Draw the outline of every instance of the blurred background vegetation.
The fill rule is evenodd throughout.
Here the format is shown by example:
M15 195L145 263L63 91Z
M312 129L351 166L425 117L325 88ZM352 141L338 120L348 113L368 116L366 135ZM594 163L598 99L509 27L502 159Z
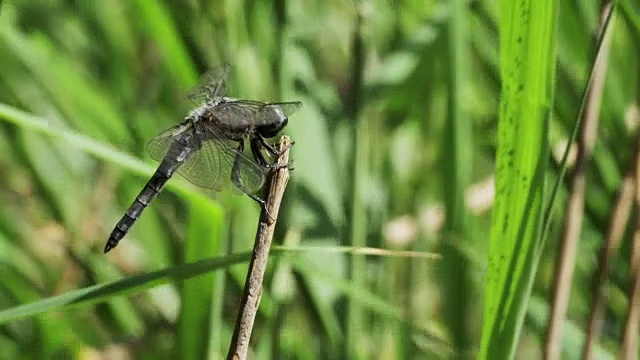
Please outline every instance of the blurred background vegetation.
M108 234L149 177L155 165L145 153L145 143L162 130L181 121L191 106L183 97L207 69L226 62L232 66L227 92L232 97L265 101L303 101L303 107L291 116L286 132L297 144L291 149L295 169L284 200L274 242L289 248L314 247L305 251L284 250L272 257L253 337L251 358L339 359L473 358L480 347L485 273L490 232L500 88L497 1L438 1L434 0L300 1L271 0L207 1L202 0L0 1L0 140L0 309L9 309L98 284L213 257L227 258L251 250L259 209L249 198L224 193L209 195L174 177L119 246L106 256L101 253ZM34 317L19 316L0 325L0 359L33 358L224 358L232 331L246 272L246 255L239 262L203 276L137 289L135 284L122 285L105 299L93 292L90 303L67 309L62 303ZM610 53L595 152L588 174L584 221L563 342L564 358L578 358L583 343L591 296L590 284L618 189L633 160L638 119L640 6L630 0L619 7ZM554 109L550 129L551 161L547 176L557 178L561 156L574 125L594 57L600 9L598 2L560 1ZM541 358L551 298L556 249L562 230L567 189L561 190L515 357L525 359ZM631 230L629 226L616 261L610 263L609 298L597 357L614 358L619 348L628 306ZM410 254L379 256L353 255L338 251L341 246L415 251ZM448 125L453 117L462 120L462 142L452 142ZM466 206L459 223L451 209L462 200ZM452 90L463 100L451 104ZM461 179L451 179L453 166Z

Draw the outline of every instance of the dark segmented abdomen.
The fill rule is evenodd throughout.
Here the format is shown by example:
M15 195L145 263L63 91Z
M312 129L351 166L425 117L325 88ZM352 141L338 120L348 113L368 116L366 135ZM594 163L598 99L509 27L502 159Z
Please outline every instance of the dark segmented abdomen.
M127 233L135 222L140 216L142 212L159 192L167 181L177 169L191 155L192 150L185 147L178 152L177 156L170 156L174 154L168 154L162 162L159 167L120 220L116 225L112 232L104 249L105 253L114 248Z

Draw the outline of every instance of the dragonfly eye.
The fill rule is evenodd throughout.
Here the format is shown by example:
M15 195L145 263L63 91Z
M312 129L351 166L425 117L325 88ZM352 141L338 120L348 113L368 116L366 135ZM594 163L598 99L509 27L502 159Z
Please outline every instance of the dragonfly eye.
M261 135L266 138L271 138L276 136L288 123L288 118L284 115L278 122L266 125L259 126L257 130Z

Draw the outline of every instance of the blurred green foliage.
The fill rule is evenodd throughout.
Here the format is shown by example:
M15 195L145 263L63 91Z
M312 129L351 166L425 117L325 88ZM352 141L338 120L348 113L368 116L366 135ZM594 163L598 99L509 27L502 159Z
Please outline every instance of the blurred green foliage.
M345 359L472 358L479 352L489 239L500 92L497 1L384 1L267 1L141 0L79 1L0 1L0 287L0 319L19 308L0 325L0 359L88 358L100 354L121 358L223 358L232 332L247 265L227 267L252 246L259 209L250 199L224 193L209 195L175 177L109 257L100 253L110 231L153 171L153 164L143 150L147 141L162 130L181 121L191 106L183 97L208 68L227 62L233 65L227 92L232 97L269 101L303 101L303 107L291 117L286 132L297 142L291 151L295 167L278 223L275 242L289 247L314 246L314 251L284 251L271 258L249 358ZM596 150L589 172L584 224L564 343L566 359L579 357L590 298L589 283L622 174L630 168L638 122L640 6L629 0L620 2L609 61ZM560 2L557 24L557 67L549 139L553 155L546 175L552 182L557 178L559 155L572 130L593 60L599 13L598 4L575 0ZM564 214L556 211L535 282L516 358L538 358L544 337L555 249ZM617 351L626 312L630 233L616 262L612 262L609 301L599 356L611 359ZM441 261L402 256L363 256L324 251L341 245L443 253ZM186 281L200 272L180 273L176 265L217 257L208 270L225 269ZM145 283L149 278L132 276L164 269L162 285ZM90 286L120 280L106 297ZM42 299L51 299L50 308L19 307ZM556 209L562 210L567 191L562 189ZM77 296L85 296L71 309L66 309Z

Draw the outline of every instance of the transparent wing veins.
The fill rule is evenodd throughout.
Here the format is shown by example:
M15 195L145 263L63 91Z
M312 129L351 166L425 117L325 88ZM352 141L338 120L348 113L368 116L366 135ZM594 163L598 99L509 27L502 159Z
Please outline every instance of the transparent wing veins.
M219 104L215 107L216 114L221 122L229 124L237 124L240 122L256 125L264 125L273 123L279 121L280 115L276 109L279 109L282 113L282 115L289 116L302 105L301 102L265 103L247 100L239 100L226 102Z
M223 139L213 128L205 132L192 134L192 138L199 137L196 141L201 145L177 170L178 174L197 186L217 191L221 191L233 185L232 176L234 161L239 161L239 169L238 176L240 184L233 184L245 193L252 193L261 188L265 180L265 170L244 154L237 150L238 142ZM187 131L196 131L192 124L181 124L168 129L152 139L147 146L147 150L153 159L159 161L163 160L172 144Z
M210 70L202 76L198 84L190 91L186 97L193 102L198 105L224 96L226 92L226 80L230 70L230 64L226 64Z
M149 141L146 147L147 151L154 160L159 161L163 160L172 144L175 139L186 131L190 131L192 127L183 123L174 126L166 130L159 134Z

